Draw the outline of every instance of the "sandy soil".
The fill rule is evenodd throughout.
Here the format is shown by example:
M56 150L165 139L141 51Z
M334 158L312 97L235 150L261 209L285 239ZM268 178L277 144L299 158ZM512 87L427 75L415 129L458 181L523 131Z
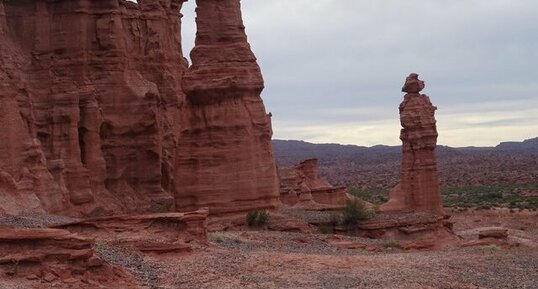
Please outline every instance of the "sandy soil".
M345 241L364 244L363 249L342 249L328 242L332 235L259 231L235 231L210 233L210 246L195 245L194 253L178 256L147 257L126 246L97 243L96 250L104 259L131 272L144 288L156 289L201 288L230 289L235 288L357 288L448 289L487 288L538 289L538 217L536 212L510 212L506 210L477 211L452 212L455 223L455 231L466 240L476 239L479 228L494 226L503 226L509 229L510 237L521 241L521 246L509 249L496 246L463 247L453 246L439 251L404 251L395 247L394 242L350 237L342 237ZM4 282L0 278L0 288L39 288Z
M217 232L210 235L211 247L201 248L199 252L177 259L144 259L144 263L155 271L158 285L146 288L220 288L373 288L437 289L460 288L487 288L534 289L538 288L538 217L535 212L512 213L492 211L453 212L457 233L463 233L465 239L476 239L478 228L502 225L510 228L510 234L530 242L516 248L505 249L495 246L464 248L453 246L440 251L426 251L406 252L393 247L393 242L347 237L348 241L367 244L369 249L340 249L325 241L330 235L258 231L240 232Z

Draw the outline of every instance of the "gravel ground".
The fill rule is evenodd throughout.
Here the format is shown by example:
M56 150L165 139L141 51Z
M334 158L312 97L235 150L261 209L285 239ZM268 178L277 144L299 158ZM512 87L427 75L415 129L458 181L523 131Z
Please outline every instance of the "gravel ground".
M285 253L294 253L328 255L371 254L369 251L359 250L342 249L329 245L325 240L333 235L295 233L293 232L269 232L253 231L251 232L220 232L209 234L210 241L218 246L223 248L245 252L262 251L271 252L275 251ZM338 236L340 239L353 242L369 245L375 245L382 246L386 241L347 236Z
M3 280L0 279L0 289L28 289L27 287L23 287L12 282L7 282Z
M104 242L99 242L95 244L94 248L97 254L104 260L113 265L121 267L125 269L132 274L143 287L144 288L155 289L159 289L163 288L158 285L158 277L161 270L161 265L146 259L139 253L132 248L128 247L128 246L114 245Z
M325 241L333 235L264 231L228 231L209 234L210 246L193 245L194 253L179 257L145 257L127 245L98 241L94 249L103 259L132 273L144 289L304 289L368 289L372 288L395 289L538 289L538 248L523 246L511 249L502 249L496 246L468 248L452 247L438 251L405 252L387 245L391 242L346 236L337 236L342 240L364 244L381 250L374 252L363 249L347 249L337 248ZM525 237L533 238L537 223L534 216L521 220L505 221L507 217L500 215L497 220L491 216L481 219L479 214L471 217L465 216L457 220L461 231L489 225L525 226ZM41 227L47 224L70 221L74 219L52 216L29 215L16 217L0 216L0 223L23 227ZM294 211L284 213L314 221L330 217L331 212ZM0 289L28 289L13 283L7 283L0 277Z
M279 210L279 212L290 217L296 218L307 222L313 224L323 223L330 222L333 216L338 213L334 211L318 211L300 210L292 208L286 208Z
M452 248L440 251L408 252L386 250L375 253L363 250L337 249L318 239L324 235L311 235L298 233L258 232L220 232L211 234L210 239L213 245L199 253L177 260L163 262L160 279L165 289L180 288L229 289L236 288L258 289L265 288L312 288L316 289L343 288L354 288L421 289L429 288L442 289L466 289L471 288L504 289L538 289L538 250L530 248L521 248L506 250L493 250L489 248ZM350 238L351 241L366 243L368 239ZM379 244L379 241L370 240L370 244Z
M12 215L0 215L0 225L5 225L12 226L16 228L36 228L47 227L51 225L72 222L76 221L78 219L69 217L45 214L32 213L34 214L27 214L14 216Z

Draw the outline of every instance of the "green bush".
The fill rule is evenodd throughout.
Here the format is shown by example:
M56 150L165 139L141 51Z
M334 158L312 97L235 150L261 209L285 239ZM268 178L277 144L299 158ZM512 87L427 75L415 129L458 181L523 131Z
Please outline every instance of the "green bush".
M246 217L246 223L250 226L254 226L258 217L259 211L257 210L250 210L252 211L248 211Z
M346 200L345 205L342 211L342 224L348 226L352 226L356 225L359 221L368 220L373 216L373 212L367 209L364 204L360 201L355 199L356 200Z
M268 222L269 218L269 213L265 211L260 211L258 215L258 226L262 226L266 224Z
M269 218L269 213L265 211L257 209L255 209L247 212L246 218L246 222L248 226L255 227L259 227L264 225L268 222Z

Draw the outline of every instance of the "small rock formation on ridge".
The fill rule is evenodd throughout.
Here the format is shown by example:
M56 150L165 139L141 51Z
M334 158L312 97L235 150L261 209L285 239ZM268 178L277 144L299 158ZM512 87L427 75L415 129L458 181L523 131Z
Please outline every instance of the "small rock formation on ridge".
M316 205L341 206L344 201L353 198L346 192L345 187L335 187L319 176L318 169L318 159L308 159L293 167L287 168L278 168L280 183L280 198L283 203L291 206L304 204L305 206L315 208Z
M402 90L407 93L400 105L400 117L402 128L400 138L403 144L402 148L403 154L400 184L391 191L389 201L381 207L381 211L403 211L426 212L440 215L444 214L437 169L435 151L438 134L436 128L435 112L437 108L433 106L428 96L420 93L425 87L424 82L418 79L418 74L412 73L407 78Z

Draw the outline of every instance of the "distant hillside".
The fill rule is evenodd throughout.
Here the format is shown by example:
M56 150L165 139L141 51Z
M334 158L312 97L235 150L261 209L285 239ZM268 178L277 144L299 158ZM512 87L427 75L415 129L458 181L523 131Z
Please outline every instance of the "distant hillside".
M285 165L293 164L305 159L314 158L318 158L321 164L328 165L338 163L345 160L352 160L368 163L374 161L378 161L380 157L385 160L389 160L398 159L401 153L399 146L381 146L367 147L351 145L329 144L315 144L302 141L288 140L273 140L273 147L278 164Z
M495 151L510 152L527 153L534 154L538 153L538 136L537 138L529 139L522 142L503 142L495 147Z
M401 146L385 146L381 145L370 147L334 144L315 144L302 141L288 140L273 140L273 146L278 166L290 166L309 158L318 158L322 175L335 185L355 185L373 188L389 188L398 183L401 158ZM453 186L499 183L530 182L538 182L538 137L521 142L508 142L502 143L495 147L472 147L454 148L446 146L438 146L437 155L442 185Z
M273 147L278 163L285 165L295 163L302 160L310 158L318 158L323 164L328 164L345 159L352 159L366 163L380 160L389 161L400 158L401 152L401 146L390 146L380 145L369 147L352 145L328 144L316 144L303 141L291 140L273 140ZM438 146L437 153L439 158L452 155L470 155L499 153L504 154L508 153L513 154L538 154L538 137L520 142L504 142L494 147L463 147L457 148L446 146Z

